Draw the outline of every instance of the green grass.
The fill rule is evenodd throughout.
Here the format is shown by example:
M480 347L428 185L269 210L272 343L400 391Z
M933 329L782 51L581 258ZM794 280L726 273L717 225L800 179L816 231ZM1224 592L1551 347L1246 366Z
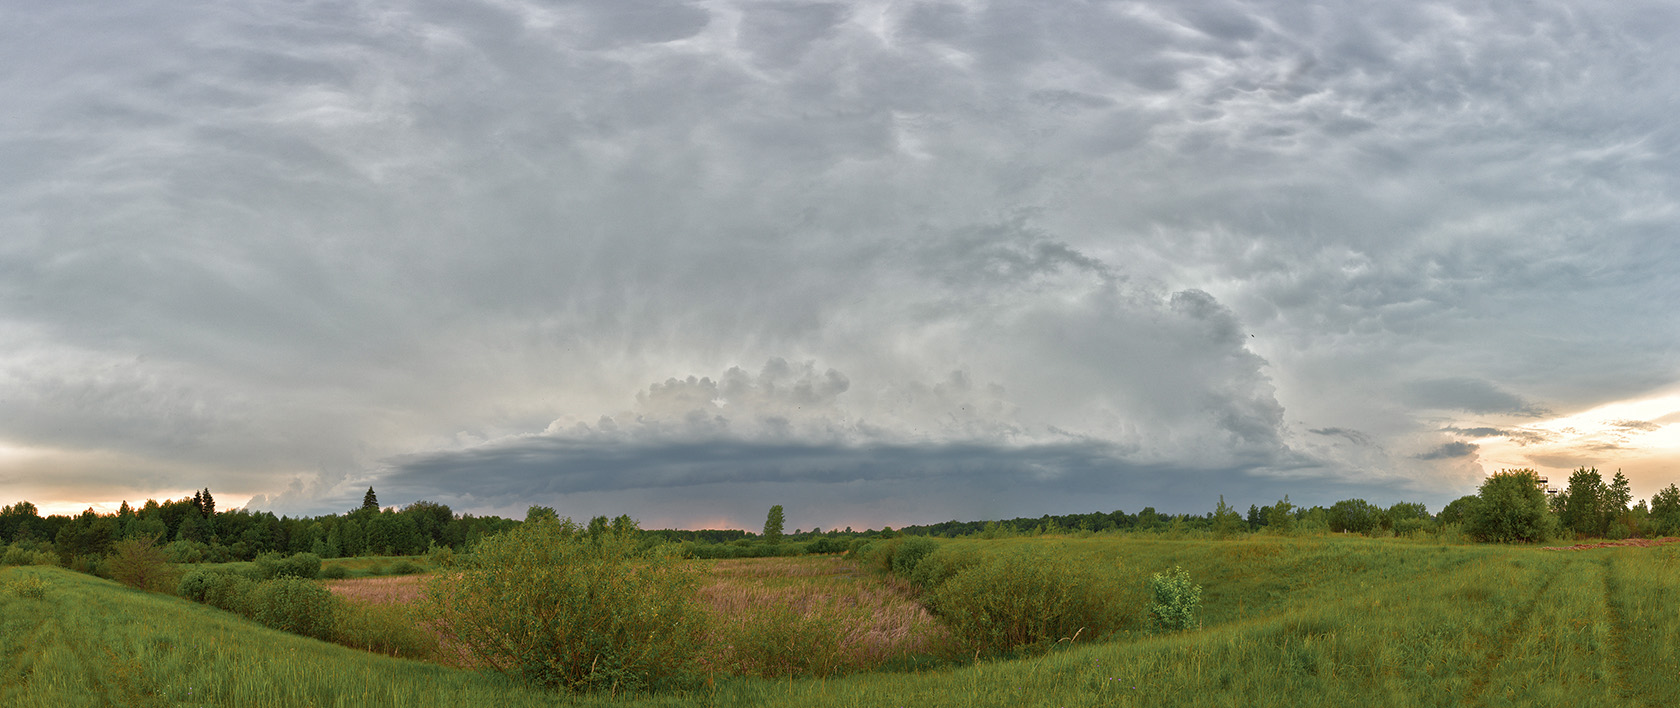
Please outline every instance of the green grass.
M1178 541L1099 536L966 542L984 553L1021 553L1097 569L1113 599L1136 617L1100 642L1084 636L1046 653L910 673L863 673L835 679L777 680L722 678L691 694L647 697L558 696L492 675L387 658L275 632L209 608L49 567L0 569L0 705L309 705L1008 706L1243 706L1680 705L1680 550L1675 547L1565 551L1333 537ZM1201 630L1154 636L1145 630L1143 590L1151 573L1181 564L1204 589ZM44 598L23 597L10 586L28 576L45 580Z
M433 572L439 569L429 556L423 555L412 556L370 556L328 559L322 560L322 570L334 566L345 567L346 573L345 578L377 577L390 574L401 563L406 562L417 568L419 572ZM244 572L249 572L255 569L257 563L249 561L237 561L222 563L206 563L186 565L182 568L203 568Z

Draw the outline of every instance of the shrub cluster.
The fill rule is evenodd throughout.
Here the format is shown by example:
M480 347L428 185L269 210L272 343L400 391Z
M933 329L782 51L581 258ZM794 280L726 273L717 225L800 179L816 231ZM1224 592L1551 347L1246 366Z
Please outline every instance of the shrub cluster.
M177 587L177 594L184 598L243 616L274 629L392 656L419 659L435 658L439 651L438 637L425 629L422 620L407 606L348 602L334 596L321 583L291 575L281 575L264 580L252 579L258 572L246 573L201 568L185 573ZM334 565L327 568L329 576L333 569L343 570L342 566Z
M699 576L667 554L640 550L633 535L609 532L587 536L574 522L549 519L531 522L482 541L471 555L457 562L456 572L437 576L428 587L429 611L481 662L502 672L551 686L577 690L634 690L686 685L695 678L706 616L693 600Z
M320 584L298 577L284 576L266 580L255 580L243 574L206 569L196 569L183 576L176 590L181 597L241 615L272 628L314 638L332 641L336 636L335 628L343 604Z
M1176 566L1167 572L1154 574L1150 580L1150 590L1152 601L1149 612L1155 629L1166 631L1176 631L1187 630L1197 626L1195 614L1200 604L1202 588L1192 582L1188 573L1181 567Z
M1104 591L1104 584L1089 571L1063 563L1052 564L1020 554L1009 554L998 557L987 557L959 570L934 589L929 597L930 610L944 618L951 630L974 650L993 651L1051 642L1079 635L1105 633L1118 628L1122 620L1121 612Z
M1128 616L1124 608L1136 606L1119 601L1120 589L1102 581L1086 568L1021 553L983 553L969 546L943 545L929 538L911 536L867 543L857 548L857 555L867 562L908 581L923 594L924 602L972 652L997 652L1050 643L1082 634L1089 636L1118 630Z
M0 566L57 565L59 561L57 554L49 550L29 547L15 543L6 547L3 553L0 553Z
M106 565L113 579L134 588L157 592L167 592L176 586L178 574L163 548L154 545L153 539L148 537L125 539L114 544Z
M286 557L278 553L263 553L256 557L252 578L259 580L282 578L314 579L319 577L322 569L322 559L314 553L303 552Z

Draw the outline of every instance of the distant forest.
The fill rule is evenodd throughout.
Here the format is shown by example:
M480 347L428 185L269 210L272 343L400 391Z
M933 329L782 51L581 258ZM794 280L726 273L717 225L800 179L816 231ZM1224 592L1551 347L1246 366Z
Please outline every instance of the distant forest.
M1209 533L1217 535L1261 531L1292 533L1357 533L1375 536L1404 536L1463 528L1482 540L1652 536L1680 533L1680 489L1671 484L1647 502L1630 497L1627 479L1619 472L1607 483L1596 469L1583 468L1572 474L1568 488L1548 498L1531 469L1492 475L1479 496L1465 496L1432 515L1422 503L1401 502L1385 508L1355 498L1327 506L1296 507L1286 498L1264 507L1252 504L1243 515L1220 498L1216 510L1202 515L1160 513L1148 506L1134 514L1118 511L979 521L953 521L891 529L799 529L782 535L781 506L772 508L775 532L767 537L744 530L640 530L628 516L591 518L590 531L634 529L647 544L677 543L689 557L720 557L840 552L862 538L900 535L1002 537L1035 534L1074 534L1110 532ZM164 546L172 562L244 562L266 553L311 553L322 558L416 555L444 550L467 551L483 538L519 525L523 520L455 513L446 505L422 500L399 509L381 507L371 487L359 507L342 514L292 518L263 511L219 510L208 487L188 497L132 507L125 501L115 514L41 515L27 500L0 509L0 542L20 551L56 553L60 563L70 566L107 556L113 545L128 538L149 539ZM1475 530L1478 524L1508 527L1510 510L1523 511L1528 529L1514 539L1497 538ZM555 514L551 508L532 506L526 517ZM1516 495L1489 495L1502 483Z
M442 547L464 552L482 538L518 525L522 520L454 513L447 505L422 500L401 508L381 507L370 487L361 506L345 513L308 517L277 516L268 511L219 510L208 487L188 497L160 502L150 499L137 508L124 502L116 513L100 514L90 509L78 515L41 515L27 500L0 509L0 542L55 552L65 559L105 556L116 542L130 538L150 538L165 546L174 562L244 562L264 553L312 553L323 558L386 555L419 555ZM886 534L953 536L988 533L1021 534L1052 532L1166 529L1175 524L1182 528L1211 528L1214 516L1170 516L1147 508L1133 515L1121 511L1020 518L998 521L957 521L875 530L797 529L783 537L784 544L805 544L821 538L837 539ZM647 540L699 545L753 543L759 534L738 529L641 530ZM1249 516L1256 528L1264 526L1274 507L1252 509ZM843 550L843 542L819 547ZM591 525L607 524L605 516L592 520ZM549 510L534 506L532 513Z

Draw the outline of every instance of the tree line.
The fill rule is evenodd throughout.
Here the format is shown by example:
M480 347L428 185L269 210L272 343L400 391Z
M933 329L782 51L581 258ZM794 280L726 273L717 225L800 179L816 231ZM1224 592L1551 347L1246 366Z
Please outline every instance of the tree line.
M1673 483L1655 493L1649 501L1633 499L1627 478L1618 470L1608 483L1596 468L1581 467L1572 472L1567 487L1548 497L1537 473L1531 469L1505 469L1485 479L1477 495L1464 497L1449 504L1442 514L1459 517L1478 540L1501 542L1532 542L1558 538L1603 538L1615 540L1637 537L1656 537L1680 534L1680 488Z
M1342 500L1328 506L1296 506L1286 497L1266 506L1250 505L1245 515L1220 499L1215 510L1202 514L1164 514L1149 506L1133 514L1120 511L939 523L873 530L785 530L782 506L772 507L762 534L739 530L640 530L628 516L593 518L587 527L636 532L647 543L681 543L689 555L708 557L837 552L855 538L899 535L1004 537L1024 535L1115 532L1208 533L1221 536L1264 530L1287 533L1329 532L1403 536L1451 528L1485 541L1536 541L1554 538L1623 538L1680 535L1680 488L1671 483L1648 500L1634 500L1627 478L1618 470L1608 482L1595 467L1574 470L1565 489L1549 496L1533 469L1503 470L1489 477L1476 494L1459 498L1432 515L1423 503L1401 502L1385 508L1362 499ZM219 510L208 487L180 500L148 500L137 509L124 502L115 514L43 515L27 500L0 508L0 543L29 552L54 552L65 566L94 563L124 539L151 539L175 562L249 561L264 553L312 553L322 558L385 555L415 555L442 548L465 552L481 539L521 524L520 520L455 513L447 505L421 500L401 508L381 507L371 486L359 507L345 513L297 518L241 509ZM554 509L533 506L526 517L555 516Z
M482 538L517 525L517 521L497 517L455 513L446 505L422 500L401 508L382 508L370 486L361 506L345 513L308 517L277 516L270 511L219 510L208 487L182 499L159 501L149 499L137 509L124 501L116 513L100 514L90 508L78 515L41 515L32 503L25 501L0 508L0 541L31 551L52 551L70 567L108 555L114 545L126 539L149 539L162 546L172 562L212 562L249 561L264 553L312 553L325 559L368 555L417 555L434 548L466 549Z

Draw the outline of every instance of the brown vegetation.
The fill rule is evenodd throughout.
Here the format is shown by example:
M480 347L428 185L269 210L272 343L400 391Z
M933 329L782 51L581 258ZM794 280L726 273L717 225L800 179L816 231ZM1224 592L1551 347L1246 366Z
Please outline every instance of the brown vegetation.
M335 580L325 581L325 585L335 594L348 600L378 604L395 603L409 604L418 600L423 594L425 580L430 576L423 575L408 575Z
M948 638L948 632L919 604L905 583L871 573L854 563L834 557L738 559L703 562L705 578L696 595L711 616L704 663L712 671L757 675L830 674L874 668L899 656L937 652ZM336 595L350 601L372 605L411 605L422 599L429 574L325 581L325 585ZM467 665L473 663L463 648L442 632L437 632L448 664Z
M936 652L949 638L943 627L915 600L903 583L890 583L851 562L831 557L721 560L712 563L698 596L713 614L707 664L715 670L756 675L816 674L822 675L874 668L898 656Z

